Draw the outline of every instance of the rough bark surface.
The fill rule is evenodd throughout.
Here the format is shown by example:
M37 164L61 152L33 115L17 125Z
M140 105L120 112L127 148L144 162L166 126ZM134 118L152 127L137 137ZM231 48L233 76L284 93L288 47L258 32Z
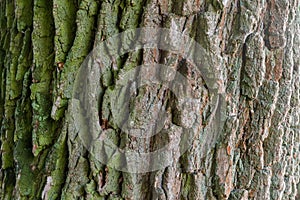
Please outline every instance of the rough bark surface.
M159 199L163 200L188 199L202 200L211 199L300 199L300 33L300 13L299 0L227 0L209 0L205 1L193 0L100 0L0 0L0 102L1 144L0 199ZM177 101L167 89L148 86L138 87L135 99L132 103L134 116L139 119L152 120L147 117L157 111L154 105L161 105L168 113L167 122L173 136L191 131L196 133L191 146L179 159L174 159L173 164L162 170L140 174L120 172L99 162L78 140L76 129L71 121L69 104L76 74L82 62L95 45L109 37L128 29L137 27L170 28L190 36L209 52L210 70L218 72L218 88L224 96L225 108L221 111L224 125L214 136L206 136L206 145L212 140L218 140L206 149L202 149L206 126L213 108L213 97L200 73L195 72L180 56L154 49L147 49L131 52L116 60L102 80L99 107L102 126L109 130L114 141L125 148L146 152L172 139L164 136L156 136L150 139L136 138L123 134L115 124L111 115L111 106L107 100L114 87L115 81L127 69L145 63L154 63L171 64L189 79L187 83L193 89L190 94L199 98L199 105L192 104L190 113L177 112ZM167 72L159 72L163 79Z

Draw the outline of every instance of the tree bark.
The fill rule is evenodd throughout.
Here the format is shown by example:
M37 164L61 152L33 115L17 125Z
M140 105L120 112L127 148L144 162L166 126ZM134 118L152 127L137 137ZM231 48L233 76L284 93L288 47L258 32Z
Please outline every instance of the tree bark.
M0 0L0 89L1 156L0 189L1 199L170 199L231 199L300 199L300 58L300 13L298 0L237 1L159 0L155 1L113 0L69 0ZM182 155L177 151L172 152L171 165L149 172L133 173L115 168L111 165L102 162L81 142L72 113L71 102L75 80L81 65L86 57L98 44L119 33L140 27L164 28L178 31L189 36L207 52L206 56L208 67L206 71L195 71L185 58L180 55L158 49L142 49L127 53L113 61L101 80L98 107L101 128L107 131L114 143L123 148L144 153L160 147L178 137L189 142L190 146ZM124 133L112 115L113 104L108 101L117 87L116 83L125 71L146 63L158 63L172 66L185 77L184 88L178 88L179 93L188 91L196 100L187 111L180 111L178 98L166 88L147 85L137 88L130 103L131 114L141 121L151 121L153 116L161 117L155 106L160 105L166 112L166 126L162 129L168 134L159 134L149 138L139 138ZM220 115L217 122L211 123L217 97L221 106L217 108ZM212 72L218 75L212 79L216 81L212 87L208 81ZM166 80L167 72L156 72L156 76ZM197 60L202 58L195 49L193 56ZM221 123L221 128L210 131L210 127L218 127ZM192 132L194 137L184 137ZM132 82L125 89L134 87ZM110 153L104 149L104 157ZM120 94L118 101L124 97Z

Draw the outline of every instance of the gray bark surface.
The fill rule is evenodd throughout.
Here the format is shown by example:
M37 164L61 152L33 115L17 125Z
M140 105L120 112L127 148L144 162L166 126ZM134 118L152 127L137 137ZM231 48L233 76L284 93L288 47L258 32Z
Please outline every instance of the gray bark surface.
M299 0L235 0L222 1L176 0L101 0L50 0L0 0L0 140L1 144L0 199L85 199L134 200L149 199L172 200L180 199L199 200L242 200L255 199L275 200L300 199L300 27L300 13ZM192 146L179 158L180 150L172 152L174 156L169 158L173 164L162 169L145 173L132 173L119 171L99 161L80 141L70 106L75 79L79 68L93 47L120 32L138 27L167 28L189 35L206 50L209 67L200 73L179 55L157 49L144 49L131 52L115 60L112 66L101 80L101 88L99 104L100 125L110 133L111 140L120 147L141 152L148 152L162 146L173 139L188 140ZM109 101L117 79L127 70L146 63L159 63L172 66L186 78L185 88L178 87L178 91L183 93L190 87L189 94L199 100L188 105L189 112L180 112L177 99L167 88L148 86L137 87L130 105L134 118L151 121L158 112L156 105L161 105L160 109L166 110L166 133L148 138L138 138L124 134L112 116L112 106ZM210 124L217 97L223 106L218 110L223 126L211 132L207 131L209 126L216 127L220 124ZM215 88L207 82L212 74L216 74ZM167 78L168 72L154 72L162 79ZM193 138L183 138L189 132L195 133ZM195 50L195 59L202 59ZM125 89L134 86L129 84Z

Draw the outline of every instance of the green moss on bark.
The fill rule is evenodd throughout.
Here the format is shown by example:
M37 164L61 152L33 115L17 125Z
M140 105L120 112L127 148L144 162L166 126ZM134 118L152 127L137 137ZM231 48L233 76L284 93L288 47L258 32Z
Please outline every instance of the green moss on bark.
M33 82L31 86L31 96L33 111L33 123L32 121L34 127L33 132L33 151L35 155L39 155L37 154L48 145L51 144L54 138L54 132L55 128L50 115L51 110L49 109L52 105L50 92L51 88L52 73L55 68L53 63L54 59L54 42L53 44L54 36L54 27L52 13L51 9L52 5L52 1L44 0L40 1L36 1L34 4L33 29L32 35L33 53L33 63L34 65L32 75Z
M83 61L90 51L92 46L92 42L94 38L94 29L96 21L95 18L98 12L98 1L91 1L83 0L80 4L79 9L76 14L76 22L77 26L76 35L74 41L65 61L64 66L62 70L56 83L54 97L54 103L51 116L54 120L58 120L63 117L63 114L66 109L67 104L67 100L71 98L73 89L73 84L75 79L76 73ZM60 52L58 56L62 55Z

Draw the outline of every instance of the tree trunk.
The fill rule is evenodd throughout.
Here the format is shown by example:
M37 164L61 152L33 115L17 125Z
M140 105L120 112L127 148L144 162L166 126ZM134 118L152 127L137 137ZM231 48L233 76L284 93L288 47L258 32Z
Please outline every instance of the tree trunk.
M298 0L211 1L185 0L156 1L114 0L69 0L0 0L0 87L1 158L0 189L1 199L178 199L300 199L300 50L300 13ZM134 50L114 58L109 42L101 52L101 62L110 67L103 68L94 88L88 69L92 66L86 58L92 50L113 36L127 30L134 30L139 27L149 27L154 30L172 30L188 36L188 42L180 45L185 49L192 40L191 59L196 63L190 63L187 57L168 51L164 46ZM104 135L117 147L127 152L131 151L141 155L163 148L168 143L173 144L171 150L166 149L157 157L153 156L120 158L115 156L119 150L95 143ZM137 78L123 86L117 85L128 72L143 80L156 79L158 84L135 86ZM117 53L129 43L136 45L138 33L133 31L133 36L124 40L116 39ZM143 134L156 134L149 136L128 134L130 123L138 124ZM171 33L167 31L167 41L172 45L185 40L181 37L173 38ZM175 77L161 65L170 67L177 73ZM181 103L183 94L194 101ZM94 111L95 120L82 110ZM156 67L137 68L149 64L163 64ZM91 129L98 139L91 140L92 135L80 133L91 133ZM172 87L165 87L165 82L172 82ZM76 105L74 99L83 101ZM99 95L93 100L90 95ZM93 93L92 89L97 89L98 93Z

